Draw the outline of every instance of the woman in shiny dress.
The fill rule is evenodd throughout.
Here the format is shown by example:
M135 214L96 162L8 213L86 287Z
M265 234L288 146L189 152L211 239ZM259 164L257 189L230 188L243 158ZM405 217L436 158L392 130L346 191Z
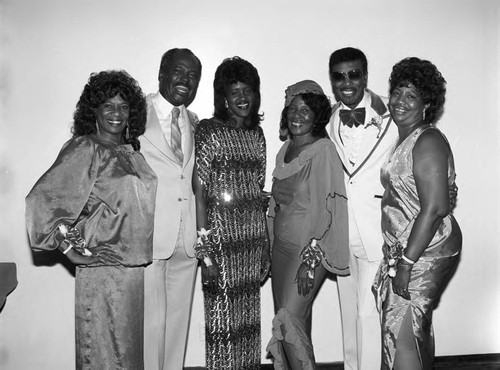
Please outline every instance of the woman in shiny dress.
M262 118L259 114L260 102L260 79L254 66L247 61L237 57L226 59L216 70L214 82L214 118L200 121L195 130L195 169L193 175L193 186L196 199L197 223L199 238L196 248L197 257L201 260L202 276L205 306L205 319L206 363L207 369L260 369L261 351L260 318L260 285L268 274L270 265L269 241L261 192L265 182L266 148L263 132L259 124Z
M406 58L394 66L390 79L390 92L389 109L399 131L399 138L394 150L381 170L381 178L385 191L382 201L382 230L385 243L383 249L385 257L381 264L374 287L382 318L382 369L393 370L433 369L434 357L434 339L432 327L432 313L458 263L462 240L460 228L450 212L449 189L454 183L455 173L451 149L445 137L434 125L442 110L445 99L445 81L441 74L431 62L414 58Z
M144 132L146 120L146 105L144 96L137 82L124 71L106 71L91 75L80 97L74 114L73 137L63 147L53 165L37 182L26 198L26 222L31 247L36 251L59 249L76 267L75 319L76 329L76 369L143 369L143 326L144 266L151 262L154 207L157 179L140 152L139 136Z
M328 272L346 276L349 272L347 201L342 164L332 141L328 138L325 128L331 116L330 102L318 84L307 79L288 87L279 131L291 138L284 143L277 156L273 177L272 195L268 215L273 219L272 276L273 297L276 315L273 321L273 336L266 349L273 355L275 369L315 369L315 361L311 339L312 303Z

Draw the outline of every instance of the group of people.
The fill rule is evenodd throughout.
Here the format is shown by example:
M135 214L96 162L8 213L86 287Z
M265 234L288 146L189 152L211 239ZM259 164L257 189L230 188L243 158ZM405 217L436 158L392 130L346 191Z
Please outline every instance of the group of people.
M277 154L270 200L264 190L266 169L266 141L261 127L259 71L249 62L239 57L225 59L214 72L214 117L200 121L188 107L194 101L202 72L201 61L188 49L172 49L163 54L158 75L159 91L145 97L137 82L124 71L105 71L91 75L76 106L71 138L63 147L56 160L27 196L27 230L33 250L60 250L76 267L76 367L80 369L183 369L196 271L201 266L205 311L206 369L260 369L261 353L260 286L271 275L275 314L268 348L276 369L314 369L316 365L311 337L312 302L328 274L336 274L339 292L346 369L432 369L433 355L432 311L459 260L461 232L452 214L455 175L452 152L443 134L434 125L443 110L446 82L432 62L408 57L395 65L390 78L389 100L367 89L368 73L366 57L360 50L348 47L336 51L330 56L329 73L336 104L332 105L318 83L307 79L288 86L278 131L284 143Z

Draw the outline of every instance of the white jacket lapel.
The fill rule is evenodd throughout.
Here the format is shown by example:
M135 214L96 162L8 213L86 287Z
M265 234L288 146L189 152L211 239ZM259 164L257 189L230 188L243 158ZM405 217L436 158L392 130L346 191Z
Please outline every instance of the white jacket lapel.
M351 174L350 173L352 167L349 161L348 155L341 138L339 132L339 128L340 122L339 113L340 103L336 103L331 110L333 111L331 119L331 130L332 140L336 146L339 156L343 164L345 170L347 174Z
M177 161L176 157L166 139L160 125L158 117L153 104L148 100L148 108L146 130L144 135L151 143L154 146L162 153L166 156L174 161Z

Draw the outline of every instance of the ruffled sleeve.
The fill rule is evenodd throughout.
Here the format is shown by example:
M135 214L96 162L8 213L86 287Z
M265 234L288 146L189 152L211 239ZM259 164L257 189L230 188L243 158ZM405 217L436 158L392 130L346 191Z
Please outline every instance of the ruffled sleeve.
M318 240L318 244L327 257L323 262L324 268L339 275L347 275L349 271L348 221L346 192L344 180L344 173L340 159L333 143L327 139L323 139L323 146L312 159L312 166L310 179L311 183L311 219L312 237Z
M57 229L59 224L73 225L84 210L95 181L97 169L95 165L96 148L94 143L84 137L79 137L70 140L64 145L53 165L48 170L36 183L26 198L26 225L31 248L35 250L53 250L59 247L62 238Z

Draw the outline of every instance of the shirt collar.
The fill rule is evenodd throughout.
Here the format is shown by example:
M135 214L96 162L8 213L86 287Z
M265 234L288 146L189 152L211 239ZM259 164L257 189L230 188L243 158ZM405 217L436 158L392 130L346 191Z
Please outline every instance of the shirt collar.
M166 119L170 115L172 110L174 106L169 102L161 95L159 91L157 93L153 95L152 100L153 104L154 104L160 119ZM185 107L186 106L182 105L177 107L180 109L180 117L184 116Z

